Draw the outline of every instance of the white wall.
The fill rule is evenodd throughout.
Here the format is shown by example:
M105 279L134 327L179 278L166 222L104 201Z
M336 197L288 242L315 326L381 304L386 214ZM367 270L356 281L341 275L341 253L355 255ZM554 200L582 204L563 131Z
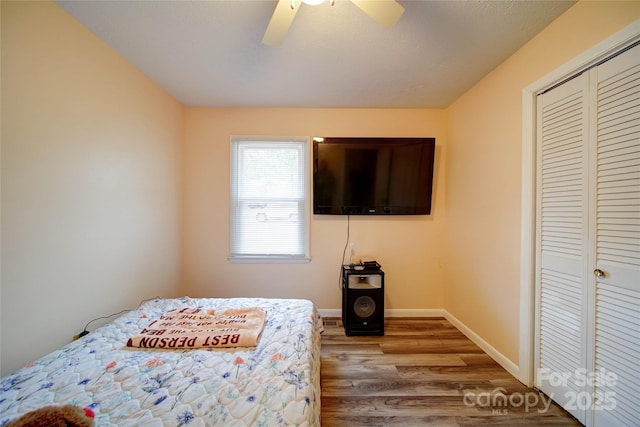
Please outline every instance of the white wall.
M12 2L2 1L2 178L1 372L5 374L69 341L91 319L136 306L140 300L158 295L170 297L180 294L181 264L181 151L183 107L171 98L56 5L49 2Z

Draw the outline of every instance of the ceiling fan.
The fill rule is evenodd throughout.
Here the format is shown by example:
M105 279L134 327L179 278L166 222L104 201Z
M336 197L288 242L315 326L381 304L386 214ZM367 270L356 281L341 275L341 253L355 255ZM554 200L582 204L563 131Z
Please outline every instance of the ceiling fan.
M262 40L263 43L272 46L277 46L282 42L288 31L298 10L302 3L313 5L321 4L323 0L279 0L273 14ZM398 21L404 12L404 8L395 0L350 0L365 13L385 28L390 28ZM332 6L335 0L330 0Z

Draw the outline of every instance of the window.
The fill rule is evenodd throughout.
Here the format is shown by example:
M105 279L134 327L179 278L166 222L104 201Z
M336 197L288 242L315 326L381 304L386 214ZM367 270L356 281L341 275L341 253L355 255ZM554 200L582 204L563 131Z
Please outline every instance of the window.
M308 163L307 156L308 138L281 138L277 139L263 138L232 137L231 141L230 262L308 262L308 234L309 215L307 173Z

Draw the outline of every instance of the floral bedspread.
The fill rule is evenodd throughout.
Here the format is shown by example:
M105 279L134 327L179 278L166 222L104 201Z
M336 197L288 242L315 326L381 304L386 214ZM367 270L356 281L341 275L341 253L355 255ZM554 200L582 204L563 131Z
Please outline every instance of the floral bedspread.
M95 411L95 426L320 426L320 337L322 322L312 303L306 300L286 299L194 299L183 297L171 300L159 299L149 301L85 336L1 379L0 412L0 426L25 413L46 405L69 403ZM166 311L186 307L212 309L262 307L267 315L263 333L255 348L167 350L153 350L125 347L128 339Z

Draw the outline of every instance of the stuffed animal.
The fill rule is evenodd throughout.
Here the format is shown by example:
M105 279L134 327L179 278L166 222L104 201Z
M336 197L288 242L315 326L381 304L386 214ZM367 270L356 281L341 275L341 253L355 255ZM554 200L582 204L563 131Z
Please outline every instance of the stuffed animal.
M63 406L49 406L43 407L25 414L20 417L9 422L5 427L88 427L93 426L94 412L89 408L82 408L72 405L65 405Z

